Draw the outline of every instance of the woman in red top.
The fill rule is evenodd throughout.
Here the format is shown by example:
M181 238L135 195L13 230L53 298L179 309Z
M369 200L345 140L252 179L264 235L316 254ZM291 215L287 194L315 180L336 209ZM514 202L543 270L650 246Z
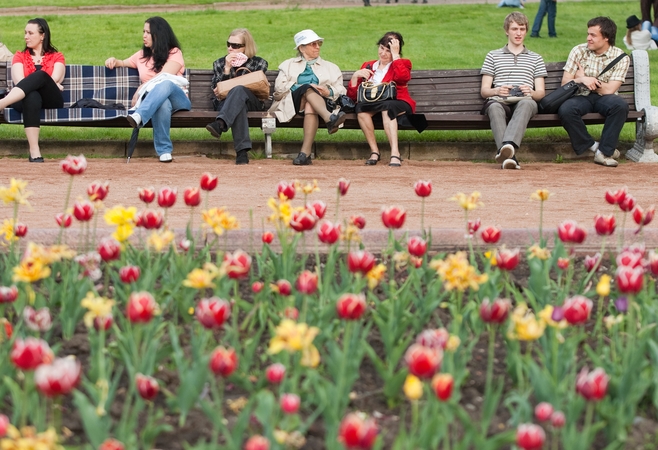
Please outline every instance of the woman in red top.
M63 108L62 87L61 83L65 76L65 60L63 54L57 51L50 41L50 30L46 20L39 18L27 21L24 38L26 43L24 51L18 52L13 56L11 72L14 87L0 103L0 110L11 106L23 114L24 127L29 146L29 162L44 162L40 152L39 144L40 120L40 110L48 108Z
M423 130L424 116L413 118L416 104L409 94L407 85L411 78L411 72L412 64L410 60L401 58L401 50L404 42L400 33L391 31L386 33L378 42L378 60L365 62L353 75L347 90L347 95L356 100L359 85L364 81L371 81L376 83L387 82L395 82L397 87L397 99L380 101L371 103L363 102L357 104L355 109L360 126L371 149L370 159L366 161L366 165L376 165L380 159L380 155L375 136L373 118L379 121L380 117L391 148L391 160L389 166L399 167L401 162L398 144L398 121L407 126L414 126L419 132Z

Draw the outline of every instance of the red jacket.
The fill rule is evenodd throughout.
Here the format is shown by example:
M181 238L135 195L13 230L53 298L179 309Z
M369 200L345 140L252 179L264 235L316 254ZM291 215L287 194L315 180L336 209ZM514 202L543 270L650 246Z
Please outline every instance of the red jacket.
M411 72L412 64L410 60L401 58L393 61L382 81L383 82L389 82L393 81L396 83L397 91L397 99L407 102L411 106L412 112L415 112L416 106L416 102L410 97L407 86L408 83L411 78ZM356 101L358 86L363 80L363 78L359 78L356 86L352 86L350 81L347 90L347 95ZM377 60L364 62L360 69L366 68L369 64L371 68Z

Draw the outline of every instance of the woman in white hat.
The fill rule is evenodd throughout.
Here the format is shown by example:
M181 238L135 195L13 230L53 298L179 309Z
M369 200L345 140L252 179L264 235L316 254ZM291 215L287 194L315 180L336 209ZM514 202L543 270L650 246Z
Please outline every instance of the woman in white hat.
M345 120L345 113L341 111L333 112L332 107L334 103L327 100L336 100L346 93L341 72L337 65L322 59L319 55L324 40L312 30L302 30L294 36L295 45L298 55L279 64L279 73L275 82L274 101L270 109L280 122L288 122L297 114L302 114L304 118L303 126L304 134L301 151L293 161L294 165L311 165L311 149L319 124L319 115L325 121L329 134L335 133Z

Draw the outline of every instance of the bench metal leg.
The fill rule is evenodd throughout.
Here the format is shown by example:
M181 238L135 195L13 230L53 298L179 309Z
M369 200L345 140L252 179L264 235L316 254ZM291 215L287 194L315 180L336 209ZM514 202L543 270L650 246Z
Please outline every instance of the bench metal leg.
M270 133L266 133L265 136L265 147L266 157L269 159L273 158L272 157L272 138Z
M643 162L658 163L658 156L655 152L653 146L654 139L658 137L658 107L651 106L645 109L645 116L636 123L636 141L633 148L627 151L625 155L626 159L637 162Z
M265 137L265 149L267 158L270 159L272 158L272 139L271 135L276 131L276 118L271 116L262 118L262 129L264 133Z

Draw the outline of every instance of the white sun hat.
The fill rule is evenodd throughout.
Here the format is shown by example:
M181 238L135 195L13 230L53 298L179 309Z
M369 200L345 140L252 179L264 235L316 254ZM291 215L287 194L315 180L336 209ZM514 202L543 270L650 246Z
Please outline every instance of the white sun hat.
M296 45L295 48L296 49L301 45L306 45L313 42L318 41L322 41L325 39L320 37L312 30L308 29L299 32L294 36L294 40Z

